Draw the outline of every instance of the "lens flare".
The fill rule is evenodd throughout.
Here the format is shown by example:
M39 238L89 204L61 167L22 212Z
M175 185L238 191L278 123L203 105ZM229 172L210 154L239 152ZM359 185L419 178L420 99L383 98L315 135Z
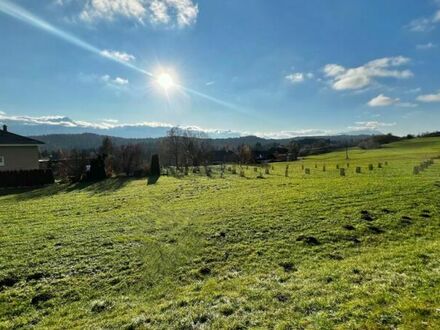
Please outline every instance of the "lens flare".
M168 73L164 72L159 74L156 80L160 87L167 91L175 87L175 83L173 77Z
M108 53L88 43L73 35L54 26L26 10L18 5L7 0L0 0L0 12L26 23L55 36L61 39L85 50L93 53L136 71L149 77L159 85L166 92L171 89L178 89L180 90L218 104L240 113L251 113L248 110L216 98L198 91L182 85L169 73L165 72L160 72L159 74L155 74L128 62L123 61L116 57L107 55Z

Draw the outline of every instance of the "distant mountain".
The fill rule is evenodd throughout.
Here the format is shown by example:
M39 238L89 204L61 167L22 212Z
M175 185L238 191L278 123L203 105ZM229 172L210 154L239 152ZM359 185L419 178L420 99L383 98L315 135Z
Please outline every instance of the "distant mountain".
M95 123L75 120L65 116L45 116L41 117L21 116L7 116L0 112L0 122L9 126L9 130L17 134L28 136L60 134L76 134L89 133L119 137L130 138L154 138L166 136L167 131L174 125L163 123L147 122L132 124L120 124L116 121L112 120L103 121L99 123ZM214 138L237 137L241 135L237 132L218 130L206 130L196 127L184 127L196 131L200 131L205 133L210 137Z

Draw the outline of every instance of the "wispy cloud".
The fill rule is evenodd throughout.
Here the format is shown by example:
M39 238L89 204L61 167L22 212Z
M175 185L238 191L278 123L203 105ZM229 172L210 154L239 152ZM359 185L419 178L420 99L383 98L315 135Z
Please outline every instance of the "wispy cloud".
M413 20L406 26L410 31L415 32L427 32L431 31L435 29L436 25L440 23L440 10L437 10L434 14L428 17L421 17ZM440 1L434 1L439 5L440 5Z
M333 89L338 90L357 90L362 89L370 85L378 78L382 78L389 77L399 79L404 79L412 77L413 73L409 70L397 70L392 68L403 66L409 63L410 59L402 56L396 57L389 57L377 59L369 62L361 66L353 68L346 68L338 64L329 64L325 66L323 70L326 77L330 78L330 82Z
M427 50L432 49L437 47L434 43L430 42L425 44L420 44L415 47L419 50Z
M422 102L429 103L440 102L440 91L437 93L421 95L417 97L417 100Z
M317 129L304 129L300 130L285 131L273 132L257 132L251 133L247 132L241 134L244 135L253 135L264 138L277 139L287 139L296 137L307 136L323 136L328 135L333 133L335 132L331 130Z
M409 108L413 108L418 107L418 103L407 102L403 102L398 98L394 98L383 95L385 94L381 94L371 99L367 104L371 107L382 107L395 106Z
M347 127L350 129L354 131L371 130L376 130L382 128L395 126L397 124L395 123L390 123L375 121L358 121L360 122L356 122L354 126Z
M136 58L135 56L127 53L123 52L108 50L102 50L101 53L102 56L120 61L125 62L129 62L135 60Z
M291 83L294 84L298 84L303 82L308 79L312 79L314 77L313 73L306 73L298 72L294 72L285 76L285 79Z
M108 75L105 75L101 77L101 79L105 84L113 86L115 85L118 86L125 86L129 84L129 81L126 79L120 77L112 78Z
M199 11L198 6L191 0L78 0L81 4L81 12L77 15L81 21L89 23L96 23L100 21L112 21L121 18L135 21L143 25L148 22L154 25L162 25L172 27L184 28L192 25L196 22ZM73 4L74 1L58 0L54 2L60 6L72 6L73 9L77 4Z
M107 74L103 75L89 74L80 73L77 78L82 82L88 84L97 83L102 84L106 86L118 88L118 89L125 88L129 85L129 80L125 78L119 77L120 76L113 77Z
M371 107L384 107L392 105L399 103L400 99L398 98L393 98L380 94L369 101L368 104Z
M45 127L60 127L61 131L67 133L72 131L77 132L92 132L103 134L115 134L121 136L120 133L124 131L128 132L132 129L139 134L139 132L151 132L147 128L156 128L163 129L161 134L165 134L166 130L177 125L169 123L149 121L145 121L133 123L121 123L115 119L104 119L100 121L94 121L74 120L66 116L59 115L43 116L9 115L0 111L0 121L16 127L29 126L37 127L41 126L41 132L45 132ZM235 137L252 135L264 138L283 139L288 139L296 137L311 136L324 136L342 134L344 133L333 130L314 128L291 130L258 132L243 131L239 132L235 131L211 128L204 128L192 125L180 125L181 128L205 133L208 137ZM369 121L365 122L356 122L353 126L349 126L348 129L355 131L376 130L382 128L395 126L395 123L388 123L376 121ZM146 138L148 133L144 133ZM141 131L138 129L147 129Z

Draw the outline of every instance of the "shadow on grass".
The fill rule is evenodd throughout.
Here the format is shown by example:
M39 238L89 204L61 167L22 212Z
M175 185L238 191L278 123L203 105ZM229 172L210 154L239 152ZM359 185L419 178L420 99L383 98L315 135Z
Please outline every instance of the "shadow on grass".
M147 185L152 185L156 184L159 179L159 176L155 175L157 176L149 176L147 180Z
M117 177L115 178L111 178L98 182L83 182L71 184L54 184L42 187L22 188L13 188L0 190L0 197L6 196L10 196L16 200L26 200L51 196L61 193L78 192L86 192L94 194L113 192L121 189L129 183L132 179L124 177Z

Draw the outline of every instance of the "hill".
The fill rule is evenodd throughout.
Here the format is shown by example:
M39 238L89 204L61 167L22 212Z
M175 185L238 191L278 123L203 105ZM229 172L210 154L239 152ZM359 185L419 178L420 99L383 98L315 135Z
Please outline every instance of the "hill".
M371 136L369 135L336 135L334 136L300 137L292 139L266 139L255 136L247 136L231 138L207 138L202 140L209 141L212 146L219 149L227 146L231 148L236 148L243 144L254 146L258 143L265 147L269 147L273 145L283 145L288 144L291 140L295 140L304 145L310 145L320 141L325 141L334 148L344 146L348 143L350 145L356 145L362 140ZM98 149L100 146L105 136L91 133L84 133L80 134L63 134L41 135L31 137L46 143L41 149L51 151L61 149ZM110 137L115 145L120 145L135 144L139 143L148 146L156 150L158 145L162 138L124 138L114 136Z
M423 160L440 156L440 137L400 141L375 150L351 149L348 165L343 151L305 158L304 162L278 163L269 168L269 175L251 166L243 168L245 178L228 171L222 179L218 168L213 168L213 176L191 175L183 178L161 177L155 185L147 185L145 180L128 180L117 178L90 185L57 185L29 191L6 191L0 197L0 328L52 328L243 329L249 328L276 329L440 329L440 280L438 273L440 266L440 210L438 200L440 189L440 160L418 175L412 175L413 168ZM345 169L347 175L341 176L338 167Z

